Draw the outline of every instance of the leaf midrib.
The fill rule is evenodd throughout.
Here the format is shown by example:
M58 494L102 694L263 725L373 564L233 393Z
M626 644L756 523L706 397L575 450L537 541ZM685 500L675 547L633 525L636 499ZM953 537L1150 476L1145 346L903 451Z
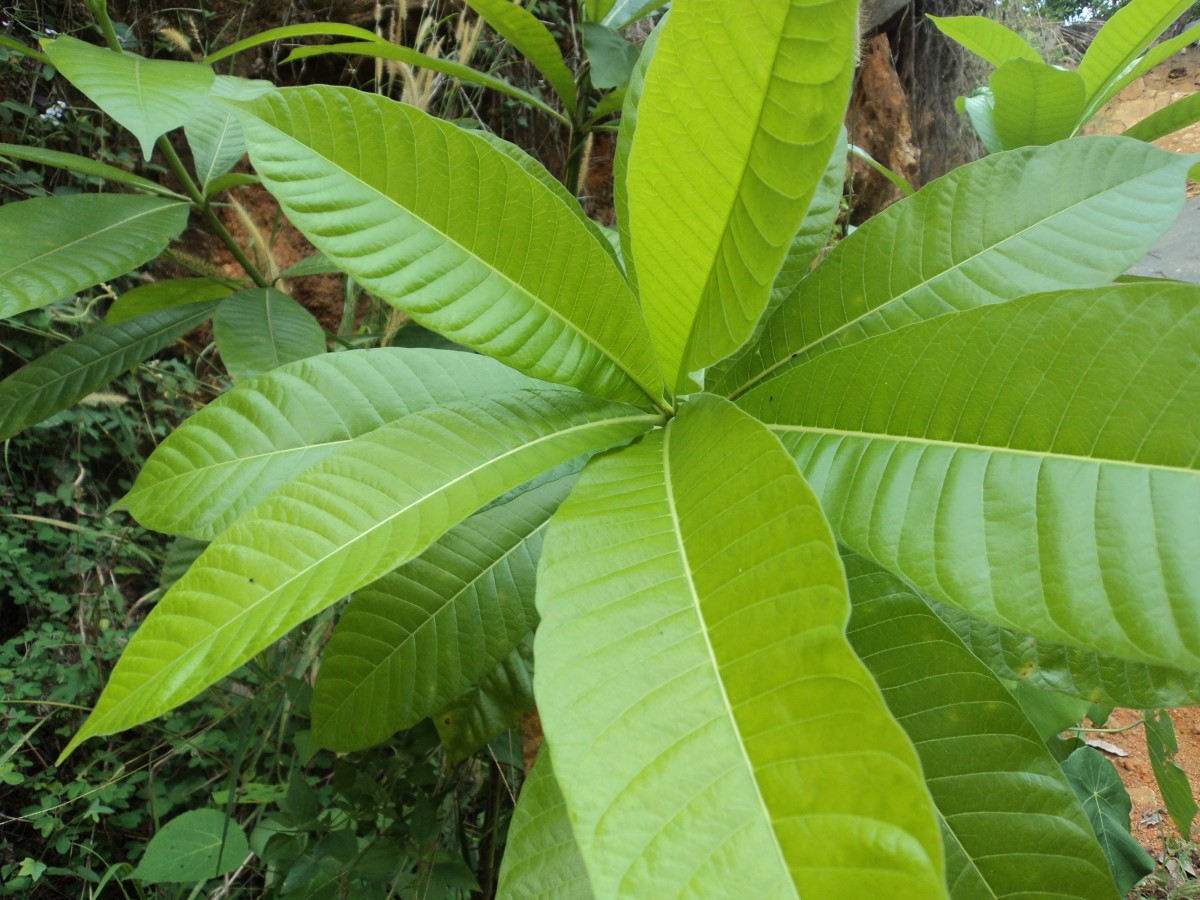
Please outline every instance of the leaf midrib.
M782 871L787 875L787 883L792 889L792 896L799 900L799 894L791 877L791 871L773 825L774 820L763 796L756 774L756 770L746 750L744 739L721 675L721 668L709 636L707 624L688 558L677 507L671 474L670 445L674 429L667 427L665 431L662 448L664 487L671 520L672 533L675 538L691 603L699 624L698 631L703 638L712 672L729 723L734 733L735 743L742 758L765 822Z
M492 457L421 495L367 529L358 533L353 539L314 559L306 566L294 572L278 585L241 609L198 642L193 644L111 706L97 722L109 720L133 698L139 698L139 689L144 693L146 685L160 683L185 660L191 658L217 641L221 635L237 625L241 619L263 604L271 602L290 585L347 548L359 542L435 496L505 459L557 438L586 430L642 420L650 424L661 422L661 416L653 413L633 416L621 416L595 420L547 434ZM100 734L89 720L70 743L68 750L88 737ZM171 593L182 587L178 583L159 603L163 603Z
M289 142L306 150L313 156L420 223L447 243L457 248L462 254L501 278L505 284L511 285L519 295L526 297L537 307L559 321L570 331L583 338L588 346L593 347L631 381L653 403L657 404L660 398L642 382L618 356L605 345L571 321L547 302L506 273L464 246L416 211L409 209L390 196L301 141L256 114L252 113L255 119ZM616 274L617 287L624 290L631 301L628 308L635 313L638 309L624 277L607 251L599 245L598 239L585 228L590 243L595 245ZM536 179L521 170L514 160L488 146L504 161L505 168L515 169L536 184ZM287 110L289 118L293 117L290 105ZM543 185L537 184L541 190L550 191ZM646 328L644 318L638 324ZM562 202L555 196L555 202Z
M1071 461L1096 465L1111 465L1132 468L1138 471L1160 471L1186 474L1194 476L1200 473L1197 469L1153 463L1145 463L1108 457L1093 457L1050 451L1040 451L968 442L925 438L908 435L895 435L882 432L867 432L844 429L809 426L799 426L776 423L764 423L771 431L807 435L838 437L913 444L925 447L935 447L1028 457L1040 460L1052 460Z
M781 359L736 387L726 395L728 399L735 400L779 370L799 361L801 357L865 320L898 303L918 290L929 289L939 281L982 256L996 252L1010 242L1025 237L1027 233L1096 200L1149 176L1157 174L1168 166L1161 166L1148 172L1144 170L1133 177L1099 191L1030 224L1000 241L980 249L969 256L846 322L797 350L789 352ZM803 280L784 301L776 315L782 315L788 301L798 297L804 285ZM973 304L966 309L1006 302L1011 298L990 299L981 304ZM839 287L845 280L844 268L835 287ZM893 233L892 250L898 242Z

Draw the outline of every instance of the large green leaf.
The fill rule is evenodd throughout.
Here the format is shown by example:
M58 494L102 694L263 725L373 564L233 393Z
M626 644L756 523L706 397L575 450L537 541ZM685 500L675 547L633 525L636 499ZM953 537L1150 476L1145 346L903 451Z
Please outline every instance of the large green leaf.
M1110 94L1109 90L1169 26L1192 6L1191 0L1132 0L1116 12L1103 26L1093 39L1079 64L1078 71L1086 85L1089 104L1089 116Z
M1149 663L1200 672L1200 416L1200 367L1185 363L1200 354L1200 286L1141 283L1038 295L927 321L826 354L746 394L742 404L779 434L816 490L841 542L905 578L929 595L1001 625L1044 639Z
M509 829L508 839L499 877L498 897L502 900L591 900L592 894L584 862L575 841L567 808L554 776L548 744L543 744L536 763L522 787Z
M1200 121L1200 94L1191 94L1153 113L1123 132L1125 136L1145 141L1153 141Z
M1181 835L1190 835L1192 823L1198 812L1197 800L1187 774L1176 760L1179 748L1174 726L1168 711L1160 709L1145 713L1145 729L1147 749L1154 775L1168 812Z
M0 383L0 442L70 406L200 325L212 315L215 303L203 302L148 314L116 324L99 327L68 343L59 346L32 361Z
M309 617L416 556L474 510L541 472L575 457L632 438L661 419L631 407L566 391L531 392L422 410L358 438L270 495L214 540L182 579L161 599L127 645L90 717L68 745L64 756L89 737L113 733L148 720L194 696Z
M975 655L1002 678L1077 697L1102 706L1144 709L1185 706L1200 703L1200 674L1166 666L1155 666L1038 639L1028 635L1001 628L954 607L933 602L934 609Z
M992 122L1001 145L1006 149L1015 149L1022 146L1051 144L1071 136L1083 119L1085 103L1085 88L1083 80L1077 72L1025 59L1014 59L1003 63L992 75L989 82L993 97Z
M251 100L276 88L269 81L245 79L229 76L216 76L210 95L185 126L185 134L192 153L197 179L205 193L212 181L228 172L241 160L246 151L243 133L234 113L217 98Z
M874 217L843 241L769 320L759 341L743 353L715 389L732 396L821 352L944 313L1007 300L1037 291L1105 284L1140 259L1182 210L1189 158L1121 138L1094 137L997 154L958 169Z
M130 131L141 144L143 155L149 160L156 138L184 124L203 106L213 84L214 74L210 66L188 62L146 59L128 52L115 52L65 35L43 43L43 49L60 73L117 122Z
M1129 821L1132 804L1119 776L1112 764L1098 751L1088 746L1076 750L1062 766L1086 813L1108 860L1119 893L1123 896L1139 881L1154 869L1154 861L1131 834Z
M349 90L323 87L280 90L253 102L243 121L256 170L296 224L320 250L375 294L404 309L419 323L541 379L563 382L595 394L633 402L660 398L660 377L647 329L636 302L611 256L559 197L488 141L394 101Z
M513 651L481 678L478 684L468 689L432 718L450 761L457 762L483 749L492 741L517 725L523 716L534 704L532 680L533 662L532 631Z
M0 143L0 157L30 161L42 165L65 169L81 174L114 182L126 184L144 191L174 198L186 202L187 197L157 183L122 169L85 157L35 146L26 146Z
M665 19L650 34L643 43L638 62L631 74L622 105L622 112L614 155L613 170L613 200L616 213L622 260L627 279L635 291L639 289L630 226L628 181L629 169L629 159L638 122L638 109L644 89L646 74L653 59L658 40L665 26Z
M999 67L1009 60L1016 58L1042 63L1041 55L1024 38L994 19L976 15L942 17L926 14L927 18L944 34L968 50L981 57L995 67Z
M667 22L646 76L627 179L631 231L642 303L670 389L685 393L689 374L724 359L749 338L768 300L771 283L804 216L837 139L849 95L857 33L857 4L851 0L815 4L801 0L760 0L754 4L680 3ZM713 66L714 57L738 62ZM698 186L703 186L704 203L696 203Z
M955 899L1013 897L1074 897L1086 900L1115 897L1107 863L1065 776L1014 698L910 587L860 556L845 556L853 610L848 636L856 652L874 676L893 715L900 721L917 749L926 780L941 817L947 852L947 882Z
M545 77L547 82L562 101L568 113L573 115L576 107L576 90L574 77L566 64L555 38L542 22L528 10L511 0L464 0L468 5Z
M289 363L324 353L326 349L324 330L312 314L289 296L273 288L250 288L238 292L225 299L218 305L213 318L214 341L230 374L235 380L251 378Z
M0 310L0 319L55 302L85 288L126 273L157 256L186 225L188 205L173 200L142 195L100 194L77 194L32 199L0 205Z
M539 571L535 691L542 723L592 885L598 896L681 896L701 885L706 896L771 897L775 896L929 898L944 895L940 843L933 809L913 750L844 636L849 604L842 565L816 499L776 440L761 425L717 397L701 394L684 404L677 418L636 445L592 459L550 525Z
M206 406L167 437L146 462L131 491L118 503L146 526L162 532L210 540L260 499L345 443L411 413L442 404L495 395L535 386L536 382L484 357L441 350L380 349L342 352L307 359L243 383Z
M1173 55L1200 40L1200 24L1194 24L1175 37L1156 44L1151 48L1133 64L1129 66L1119 78L1109 83L1104 92L1093 99L1088 111L1089 117L1118 93L1135 80Z
M316 683L312 706L314 743L342 753L371 746L443 709L505 659L535 627L534 582L544 527L573 484L568 470L504 503L479 512L451 529L418 558L357 592L341 617L325 653Z

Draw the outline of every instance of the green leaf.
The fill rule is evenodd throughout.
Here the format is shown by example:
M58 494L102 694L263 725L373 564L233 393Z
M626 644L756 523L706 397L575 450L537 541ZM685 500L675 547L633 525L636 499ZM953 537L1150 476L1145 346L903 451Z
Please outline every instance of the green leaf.
M154 182L124 170L83 156L34 146L25 146L0 143L0 157L30 161L42 165L65 169L85 175L101 178L109 181L126 184L144 191L184 201L186 197Z
M1154 870L1154 861L1131 834L1129 820L1132 804L1119 776L1112 764L1093 748L1083 747L1076 750L1063 765L1063 769L1084 809L1105 853L1119 894L1123 897L1138 881Z
M638 21L658 9L666 5L667 0L617 0L608 4L610 9L600 18L595 20L608 27L620 30Z
M702 394L686 402L671 423L632 446L593 458L550 525L539 571L535 695L557 775L594 889L599 896L680 896L702 879L707 896L767 897L772 896L931 898L944 895L940 842L933 809L913 750L844 637L849 604L842 565L816 499L769 431L719 398Z
M646 74L653 59L657 44L665 24L665 19L650 34L643 43L638 62L631 74L623 102L613 166L613 194L622 259L627 280L636 293L638 284L630 227L628 179L629 171L629 156L632 148L638 120L638 109L644 89Z
M1200 24L1195 24L1176 37L1156 44L1133 64L1127 68L1119 78L1109 83L1103 93L1094 98L1089 105L1088 114L1089 118L1112 98L1132 82L1173 55L1200 40Z
M208 542L200 541L184 536L179 536L172 541L164 559L159 581L159 588L165 591L181 578L205 549Z
M1169 667L1129 661L1096 652L1040 640L1028 635L1001 628L953 607L933 602L934 609L977 657L1002 678L1030 684L1108 706L1142 709L1185 706L1200 703L1200 674Z
M471 8L543 75L560 99L569 114L574 115L576 104L576 89L574 77L567 65L553 35L539 19L529 11L511 0L465 0L467 6Z
M640 55L639 48L632 44L617 30L601 24L584 22L581 26L585 52L588 60L590 77L593 87L600 89L609 89L627 83Z
M477 685L470 688L434 717L436 728L451 762L458 762L478 752L499 736L518 724L523 716L534 704L532 681L533 661L532 632L514 650L481 679Z
M578 214L510 157L475 135L384 98L335 87L284 89L254 101L244 119L251 156L264 183L314 245L376 295L401 307L421 324L539 378L565 383L597 395L636 402L660 398L660 376L644 320L609 250L579 221ZM429 146L443 147L445 154L429 155Z
M57 347L39 357L0 382L0 440L4 440L70 406L200 325L211 316L214 303L204 302L152 313L117 324L95 328L75 340Z
M4 34L0 34L0 47L7 49L28 57L44 64L50 64L49 58L37 50L30 47Z
M156 257L187 223L188 205L162 198L139 195L105 194L77 194L39 198L0 205L0 246L4 246L4 256L0 263L0 319L63 299L76 292L121 275Z
M999 67L1009 60L1015 58L1041 63L1041 56L1024 38L995 20L982 16L958 16L942 17L926 14L927 18L944 34L971 52L981 57L995 67Z
M317 678L312 705L314 744L342 753L371 746L445 708L503 661L537 625L533 585L545 524L571 487L573 479L557 472L511 500L477 513L451 529L422 555L357 592L338 622Z
M1200 530L1195 528L1195 511L1200 504L1200 416L1200 368L1179 365L1200 353L1200 286L1171 283L1133 284L1037 295L922 322L822 356L746 394L741 403L780 436L817 492L840 542L896 573L929 595L993 622L1043 639L1158 665L1200 672Z
M294 264L283 271L280 275L281 280L299 277L332 274L341 274L341 270L322 253L318 251Z
M243 383L205 406L166 438L145 463L131 491L118 503L147 528L209 540L224 530L245 510L322 458L348 442L414 412L443 404L499 395L539 385L534 381L486 358L456 351L383 349L349 351L309 358Z
M223 361L235 381L254 377L286 364L325 353L326 347L324 330L311 313L289 296L273 288L250 288L231 295L218 305L213 318L213 334Z
M1109 96L1109 87L1121 77L1170 25L1191 7L1191 0L1131 0L1112 15L1092 40L1078 68L1078 72L1085 82L1089 106L1089 115L1101 105L1100 98Z
M591 900L592 894L585 865L575 840L566 805L553 773L549 747L543 743L536 763L522 787L511 821L506 848L499 875L498 897L502 900Z
M105 324L113 325L147 314L188 304L221 299L232 293L234 288L228 283L208 278L190 278L186 279L169 279L139 286L120 295L105 314Z
M993 73L989 82L993 98L992 121L996 135L1004 149L1050 144L1070 137L1084 120L1085 88L1083 80L1077 72L1023 59L1014 59L1006 62Z
M1107 864L1068 781L1015 700L994 675L980 663L914 591L898 579L863 558L852 554L844 556L853 607L848 636L855 651L873 675L889 708L916 746L928 787L940 814L947 851L947 883L955 900L1039 895L1094 900L1115 896Z
M195 809L178 815L160 828L147 844L142 859L130 876L147 884L202 882L231 872L239 867L249 854L248 841L240 825L227 817L226 813L215 809Z
M1190 835L1192 823L1200 809L1186 773L1175 760L1179 749L1172 719L1166 710L1159 709L1145 712L1145 729L1147 749L1154 775L1168 812L1174 821L1181 835Z
M616 251L611 249L612 243L602 226L587 215L577 198L536 159L514 144L501 138L492 132L474 131L474 135L481 138L514 161L525 171L531 175L558 197L588 229L600 244L609 250L614 261L620 266L620 261Z
M885 178L905 196L910 196L915 193L915 188L906 178L881 163L863 148L855 144L848 144L848 153L864 161L873 169Z
M232 111L217 99L251 100L276 88L268 81L246 79L228 76L216 76L210 96L185 126L185 134L193 156L197 179L206 193L213 180L229 172L245 154L245 143L241 127Z
M996 154L958 169L886 209L845 238L768 322L760 339L738 358L714 389L736 397L749 388L822 352L949 312L996 303L1038 291L1105 284L1143 256L1182 210L1189 158L1121 138L1096 137Z
M1152 114L1124 131L1124 136L1149 142L1153 141L1200 121L1200 94L1192 94L1174 102Z
M317 36L332 36L351 37L365 41L384 42L383 38L371 31L357 26L336 22L318 22L283 26L260 32L215 51L204 58L203 62L209 65L238 53L264 44L287 40L298 37Z
M358 438L274 492L216 538L187 573L154 608L127 645L89 719L69 743L64 756L90 736L109 734L149 720L194 696L309 617L416 556L474 510L539 473L582 454L631 439L661 419L631 407L560 390L533 391L422 410Z
M300 47L292 51L283 62L292 62L321 55L332 54L354 55L393 60L407 65L428 68L468 83L478 84L523 102L565 125L570 125L568 118L537 96L498 77L451 60L427 55L406 46L376 41L369 41Z
M145 159L150 158L155 140L160 136L188 122L205 101L213 85L214 74L210 66L189 62L146 59L128 52L116 52L65 36L42 42L43 49L61 74L113 119L130 131L139 142Z
M684 4L672 11L647 73L627 178L631 232L641 301L670 389L685 393L691 374L725 358L750 337L766 305L773 280L802 221L838 137L849 96L857 28L856 6L852 1L815 5L799 0L759 0L751 9L741 4ZM737 65L712 65L714 55L740 61ZM698 185L703 185L705 203L694 202Z
M960 114L966 114L974 130L988 153L998 153L1004 149L995 129L994 118L995 99L989 87L979 87L970 96L956 98L956 109Z
M256 175L244 173L231 172L213 179L205 188L205 194L206 198L212 198L226 190L249 185L256 185L261 183Z

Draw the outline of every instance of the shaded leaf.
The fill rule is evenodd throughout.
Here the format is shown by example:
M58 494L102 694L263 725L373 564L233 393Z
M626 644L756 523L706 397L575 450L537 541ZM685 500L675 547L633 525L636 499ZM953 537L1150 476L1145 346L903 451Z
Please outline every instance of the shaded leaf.
M1092 40L1077 69L1086 84L1090 112L1098 108L1110 94L1109 90L1165 30L1193 5L1187 0L1130 0L1112 15Z
M539 712L590 881L598 896L678 896L701 873L709 896L872 896L932 898L944 894L940 839L915 754L844 637L849 605L840 559L817 502L776 440L762 426L716 397L700 395L689 400L669 424L636 444L592 459L550 524L539 570L535 686Z
M70 406L203 323L212 315L213 302L204 302L152 313L122 322L93 329L75 340L52 349L0 382L0 441Z
M1105 854L1119 894L1123 897L1138 881L1154 870L1154 861L1131 834L1129 820L1132 804L1118 774L1112 764L1099 752L1088 746L1076 750L1063 765L1063 769L1084 809Z
M617 0L608 4L609 8L599 20L603 25L616 29L622 29L638 21L658 9L666 5L667 0Z
M42 43L44 50L60 73L113 119L130 131L139 142L145 159L150 158L155 140L163 134L187 123L203 104L213 85L214 74L210 66L189 62L148 59L126 52L115 52L65 35Z
M554 776L549 748L543 744L536 763L522 787L511 821L506 848L499 875L498 897L504 900L590 900L592 894L583 860L575 841L566 805Z
M616 29L597 23L584 22L581 26L585 51L589 65L589 72L592 85L599 89L609 89L627 83L640 55L639 48L632 44Z
M143 857L130 876L147 884L202 882L231 872L240 866L249 853L248 841L240 825L221 811L213 809L194 809L178 815L159 829L146 846Z
M539 378L566 383L592 393L639 403L659 396L660 377L644 320L610 253L559 198L513 160L481 138L393 101L348 90L324 87L279 90L254 102L244 120L252 158L265 186L275 194L294 223L324 253L376 295L404 309L421 324ZM417 151L431 146L444 147L444 155Z
M631 407L563 391L526 391L511 396L422 410L356 439L271 494L220 535L150 613L126 647L91 715L68 745L64 756L90 736L113 733L157 716L200 692L306 619L417 555L474 510L541 472L580 455L633 438L660 420Z
M105 316L105 324L112 325L154 312L194 303L222 299L233 292L234 287L228 283L208 278L187 278L183 279L168 279L138 286L120 295L109 308Z
M1003 678L1021 681L1112 707L1147 708L1184 706L1200 703L1200 674L1166 666L1155 666L1127 660L1093 651L1040 640L1028 635L1001 628L953 607L933 602L935 610L977 657Z
M1192 94L1170 104L1166 107L1155 112L1123 132L1124 136L1146 141L1153 141L1200 121L1200 94Z
M185 534L207 541L225 529L245 510L319 460L351 440L416 411L448 403L497 395L535 386L539 383L486 358L457 352L384 348L322 355L285 366L265 376L247 380L205 406L167 437L145 463L131 491L118 503L144 525L164 533Z
M555 38L541 21L528 10L511 0L464 0L468 5L545 77L547 82L562 101L568 113L573 115L576 105L576 90L574 77L564 60Z
M746 394L741 403L780 436L817 492L839 540L931 595L997 624L1047 640L1159 665L1200 671L1200 531L1195 526L1200 500L1200 368L1179 365L1200 352L1200 287L1171 283L1133 284L1038 295L922 322L822 356Z
M450 530L419 557L358 591L343 613L328 646L316 681L312 706L314 743L341 753L370 746L442 710L502 663L535 627L534 581L545 525L572 485L570 474L560 472L507 501L475 514Z
M1005 301L1037 291L1105 284L1140 259L1183 209L1188 158L1123 138L1093 137L996 154L960 168L884 210L843 240L768 322L760 339L738 358L715 389L733 396L819 353L945 313Z
M82 174L132 186L144 191L161 195L184 201L186 197L154 182L125 170L79 155L33 146L28 146L0 143L0 157L30 161L38 164L65 169Z
M457 762L481 750L497 737L518 724L523 714L533 706L534 699L532 683L533 648L532 633L506 657L481 679L477 686L471 687L433 718L449 760Z
M914 743L942 823L945 843L954 849L947 853L947 883L955 900L1024 896L1074 897L1089 900L1115 896L1105 858L1067 780L1016 701L994 675L976 659L918 595L896 577L857 555L844 555L853 608L848 634L852 646L874 677L889 708Z
M1181 835L1190 835L1192 823L1198 813L1198 804L1187 774L1175 759L1179 749L1173 722L1167 710L1159 709L1145 712L1144 721L1147 750L1158 787L1168 811Z
M236 380L251 378L289 363L324 353L326 349L324 330L311 313L286 294L273 288L250 288L236 293L223 300L217 307L213 317L213 335L222 358L231 376Z
M188 205L168 199L132 194L78 194L44 197L0 205L0 246L4 246L4 257L0 264L0 319L61 300L78 291L123 274L156 257L187 224Z

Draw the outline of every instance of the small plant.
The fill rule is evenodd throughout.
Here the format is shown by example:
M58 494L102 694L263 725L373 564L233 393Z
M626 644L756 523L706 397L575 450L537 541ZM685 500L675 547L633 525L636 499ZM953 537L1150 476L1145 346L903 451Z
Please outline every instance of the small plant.
M966 113L989 153L1030 145L1046 145L1075 135L1114 97L1133 81L1200 38L1200 25L1191 25L1182 34L1158 44L1153 43L1178 19L1193 7L1189 0L1132 0L1113 14L1092 40L1076 71L1046 63L1025 39L998 22L983 16L929 17L942 32L995 67L987 86L958 101L959 113ZM1200 95L1192 95L1176 101L1127 130L1125 135L1149 142L1200 120Z
M431 719L456 756L485 746L536 701L546 741L515 808L498 886L501 896L996 896L1032 893L1114 898L1128 883L1098 841L1112 815L1087 799L1113 774L1101 766L1065 772L993 667L1103 705L1171 707L1200 699L1200 453L1200 288L1172 283L1113 283L1164 231L1182 206L1189 159L1125 138L1086 138L998 153L932 183L860 227L810 271L838 204L826 192L852 79L857 12L854 2L823 4L678 0L633 70L624 103L616 169L619 249L584 218L570 193L520 150L374 95L323 86L205 99L239 128L258 177L311 242L366 289L472 353L393 349L312 354L245 378L163 440L120 505L147 527L210 543L131 638L92 714L66 750L166 714L350 593L313 685L310 746L348 753ZM162 80L164 96L206 76ZM56 40L50 56L84 51Z

